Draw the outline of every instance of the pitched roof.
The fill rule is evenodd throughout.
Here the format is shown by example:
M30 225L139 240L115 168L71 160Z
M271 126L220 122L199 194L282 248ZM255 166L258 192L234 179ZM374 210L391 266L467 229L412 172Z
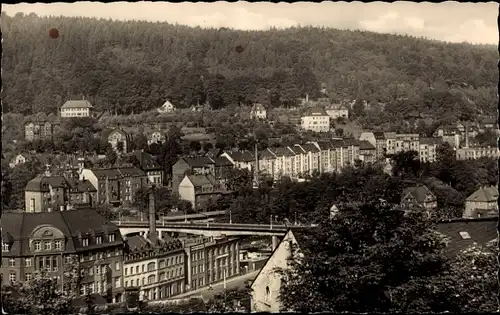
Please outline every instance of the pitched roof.
M289 146L290 149L296 154L302 154L306 152L303 148L296 144L292 145L294 146Z
M385 139L385 135L384 132L380 132L376 131L377 132L373 132L375 139Z
M68 186L67 180L62 176L47 176L39 175L28 182L25 188L25 191L45 192L49 192L49 186L55 188L60 188Z
M498 200L498 191L497 187L493 186L489 187L482 187L477 190L466 199L466 201L473 202L489 202Z
M321 151L313 144L311 143L306 143L304 144L300 144L300 145L306 153L307 152L311 152L316 153Z
M440 144L442 141L442 139L440 138L426 137L422 137L424 138L420 138L420 141L419 139L421 146L422 144L429 145Z
M43 225L51 226L60 230L66 236L66 248L65 252L76 252L119 245L122 241L121 235L117 226L108 221L93 209L81 209L77 210L31 213L4 213L2 216L2 237L9 235L13 238L13 242L11 250L2 254L7 257L16 256L31 256L29 246L29 242L31 235L35 229ZM77 240L79 235L84 236L92 232L96 234L105 233L115 233L115 242L111 243L95 244L82 248Z
M295 154L287 147L273 147L275 148L270 148L270 149L275 155L279 157L284 156L294 156Z
M106 179L104 178L108 177L108 179L115 179L120 178L123 176L122 175L118 170L117 168L94 168L90 170L95 174L95 176L99 179Z
M210 159L212 158L201 156L196 156L192 157L184 157L182 158L189 166L194 167L206 167L206 166L215 164L214 160Z
M302 116L328 116L324 109L319 107L310 107L312 108L308 108Z
M187 175L188 178L192 183L195 187L200 187L206 185L213 185L213 184L207 176L203 175Z
M413 197L418 204L421 204L425 202L427 195L430 195L435 198L434 194L424 185L420 185L422 186L409 187L404 190L403 195L404 196L405 196L409 193Z
M264 158L275 159L276 157L273 152L269 149L265 149L258 152L259 159Z
M91 108L93 107L89 101L85 100L68 100L70 101L66 101L63 105L62 108Z
M249 151L245 150L246 151L237 151L228 153L228 154L234 161L239 162L252 162L255 158L253 153Z
M359 142L359 146L360 150L373 150L377 149L368 141L364 140L360 141Z
M463 218L444 221L437 223L436 230L447 237L449 241L446 251L446 254L451 257L455 256L461 251L469 247L475 243L482 246L498 237L497 229L498 217L488 218L464 219Z
M120 172L123 177L137 177L146 176L146 174L140 169L136 167L130 166L132 167L122 167L118 168L119 173Z
M130 153L125 155L125 156L129 156L134 157L139 161L140 167L144 170L152 170L161 169L161 167L155 160L153 156L143 151L134 151Z
M221 156L213 158L214 163L215 161L215 166L232 166L232 164L228 158L224 156Z
M90 181L86 180L70 180L69 182L71 189L70 187L70 191L71 193L90 192L97 192L96 188L92 185Z
M325 141L318 141L317 143L320 149L323 150L327 150L331 148L329 147L331 147L329 142Z
M262 104L258 103L254 103L251 110L252 112L257 111L266 111L265 107Z

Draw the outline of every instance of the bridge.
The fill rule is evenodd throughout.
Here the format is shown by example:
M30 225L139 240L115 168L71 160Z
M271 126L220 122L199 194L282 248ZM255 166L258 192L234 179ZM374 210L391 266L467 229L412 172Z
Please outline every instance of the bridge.
M270 224L271 225L249 224L215 223L205 222L207 223L191 222L168 222L162 221L156 221L156 229L161 239L164 233L171 234L190 234L217 237L218 236L283 236L290 226ZM145 235L149 233L149 223L146 221L113 221L118 226L122 235L138 234Z

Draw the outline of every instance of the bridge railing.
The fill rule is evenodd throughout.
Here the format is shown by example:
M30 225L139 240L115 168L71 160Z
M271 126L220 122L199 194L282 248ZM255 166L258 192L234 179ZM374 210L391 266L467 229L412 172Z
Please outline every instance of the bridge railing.
M162 223L161 221L157 221L157 227L186 228L206 228L235 229L245 229L268 230L281 230L286 229L290 226L284 225L278 225L252 224L240 224L218 223L195 223L173 222L168 222ZM126 227L148 227L150 223L143 221L129 222L118 222L113 222L119 226ZM295 227L301 227L300 225Z

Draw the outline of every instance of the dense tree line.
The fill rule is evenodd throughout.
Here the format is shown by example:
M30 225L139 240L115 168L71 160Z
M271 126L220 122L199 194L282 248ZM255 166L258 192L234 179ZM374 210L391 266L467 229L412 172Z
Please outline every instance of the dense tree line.
M38 112L53 113L68 99L85 97L95 104L96 110L108 110L114 113L135 113L149 110L159 106L168 98L181 107L209 102L213 109L259 101L271 106L292 105L307 93L313 98L318 94L322 82L329 88L330 96L335 100L362 98L370 101L387 103L398 110L387 110L393 116L403 105L410 112L414 107L428 112L439 111L443 103L445 112L458 101L464 108L470 103L473 109L487 113L493 112L496 104L496 85L497 81L496 52L495 47L445 43L409 37L366 32L307 27L265 31L239 31L227 29L206 29L159 23L136 21L121 22L101 19L58 17L39 17L34 14L24 15L20 13L13 17L4 14L2 19L4 87L2 97L4 112L34 113ZM57 27L61 36L57 39L50 38L47 31Z

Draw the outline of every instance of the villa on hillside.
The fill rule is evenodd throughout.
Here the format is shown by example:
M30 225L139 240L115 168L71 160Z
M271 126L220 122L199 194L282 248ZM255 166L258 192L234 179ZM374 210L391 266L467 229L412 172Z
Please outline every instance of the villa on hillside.
M175 111L176 109L174 105L169 101L167 100L161 107L157 109L158 113L170 113Z

